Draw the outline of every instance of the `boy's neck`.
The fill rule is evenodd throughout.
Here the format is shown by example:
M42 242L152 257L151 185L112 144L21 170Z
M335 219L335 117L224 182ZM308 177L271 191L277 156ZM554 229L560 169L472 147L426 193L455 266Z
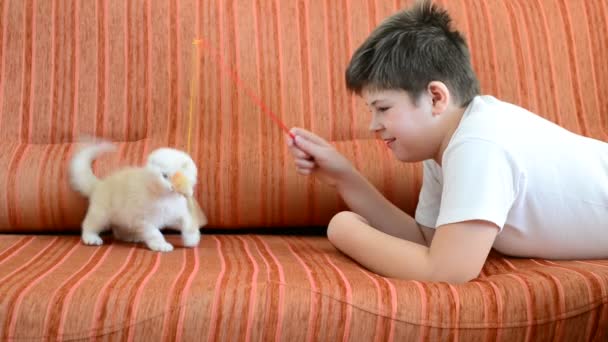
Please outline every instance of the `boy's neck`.
M443 154L445 150L449 144L453 135L457 129L464 114L467 108L465 107L455 107L450 107L442 114L444 118L444 123L442 127L444 133L443 135L443 139L438 150L438 152L434 159L441 167Z

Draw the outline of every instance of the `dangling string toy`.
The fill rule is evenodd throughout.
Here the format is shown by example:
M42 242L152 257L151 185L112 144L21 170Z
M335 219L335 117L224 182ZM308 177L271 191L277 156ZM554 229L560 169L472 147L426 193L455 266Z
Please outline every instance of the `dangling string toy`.
M221 54L213 50L209 44L204 44L202 38L194 41L199 43L196 44L203 44L208 50L212 50L212 55L215 55L216 64L221 68L222 72L229 75L233 80L237 86L245 92L250 99L254 101L261 110L267 115L286 133L292 138L296 138L290 131L288 127L283 123L273 111L269 109L261 99L256 95L254 91L249 88L236 73L229 69L224 62Z
M221 68L222 72L228 74L233 80L238 87L245 91L248 97L252 99L264 113L270 117L276 124L292 138L295 138L288 128L264 103L250 88L246 86L239 76L228 68L223 61L222 55L216 52L216 64ZM189 111L187 129L187 153L191 154L191 144L193 120L194 95L197 91L199 71L200 53L200 48L203 43L202 39L194 39L192 43L193 48L192 71L192 77L190 87L190 92ZM188 196L188 206L193 218L194 224L198 227L207 223L207 219L196 200L193 196ZM210 50L212 49L208 44L204 45ZM183 180L175 180L175 183L179 183Z
M192 43L193 50L192 57L192 76L190 84L190 90L189 113L188 118L187 147L187 151L190 155L191 147L191 142L193 119L194 96L198 89L194 86L198 84L199 71L200 53L200 46L202 42L200 39L194 39Z
M196 94L198 82L200 54L200 48L201 40L194 40L192 44L193 48L192 59L192 77L190 87L190 92L189 111L187 129L187 151L188 155L191 155L191 144L194 107L194 94ZM207 224L207 219L198 202L193 195L188 195L187 198L189 212L191 213L194 227L196 229ZM181 173L177 173L178 179L172 180L177 187L184 187L187 180Z

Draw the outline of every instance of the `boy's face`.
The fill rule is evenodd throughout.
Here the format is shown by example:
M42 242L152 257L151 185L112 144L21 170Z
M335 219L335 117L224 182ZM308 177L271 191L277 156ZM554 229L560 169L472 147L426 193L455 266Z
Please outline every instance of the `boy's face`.
M433 100L431 96L425 93L421 94L416 104L406 91L400 90L371 90L363 89L362 96L369 108L372 115L369 129L379 137L393 153L398 160L406 162L415 162L434 158L441 144L442 138L438 115L433 115Z

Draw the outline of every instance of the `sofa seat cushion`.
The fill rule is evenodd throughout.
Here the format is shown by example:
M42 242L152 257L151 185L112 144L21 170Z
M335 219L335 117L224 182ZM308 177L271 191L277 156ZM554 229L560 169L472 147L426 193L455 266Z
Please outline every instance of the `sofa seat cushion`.
M114 241L108 236L101 248L82 245L76 236L0 235L0 340L63 339L81 339L97 336L141 340L165 339L202 340L232 340L236 339L301 341L313 337L322 340L451 340L457 337L463 340L584 340L605 338L608 321L608 261L554 261L507 258L493 252L487 261L479 278L461 285L388 279L370 273L336 250L325 237L318 236L232 235L204 235L199 248L183 249L178 235L168 235L168 240L177 247L173 252L163 254L149 251L142 246Z

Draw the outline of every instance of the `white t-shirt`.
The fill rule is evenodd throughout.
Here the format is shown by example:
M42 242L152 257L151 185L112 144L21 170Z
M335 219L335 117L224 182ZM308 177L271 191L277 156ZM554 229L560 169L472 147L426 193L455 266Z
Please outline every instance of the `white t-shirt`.
M608 258L608 143L577 135L520 107L500 101L490 96L477 96L467 108L443 155L441 166L433 160L423 161L423 183L415 218L420 224L435 228L447 224L470 220L487 220L501 228L493 247L500 252L514 256L557 259Z

